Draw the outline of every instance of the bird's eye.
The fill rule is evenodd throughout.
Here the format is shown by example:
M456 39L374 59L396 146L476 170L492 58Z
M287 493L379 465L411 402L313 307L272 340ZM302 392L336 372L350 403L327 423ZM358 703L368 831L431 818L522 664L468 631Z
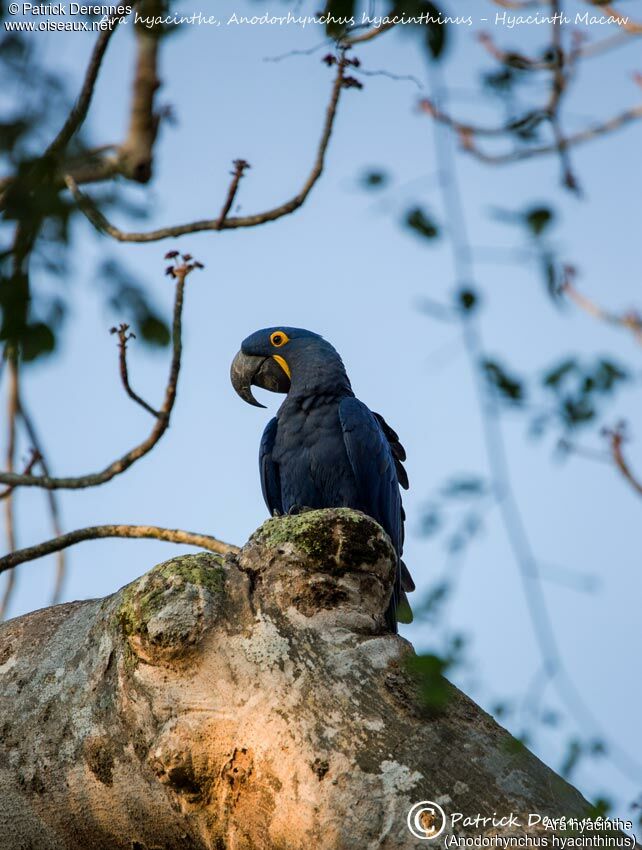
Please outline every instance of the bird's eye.
M279 331L271 334L270 338L271 344L275 347L281 347L286 344L289 340L288 336L284 333Z

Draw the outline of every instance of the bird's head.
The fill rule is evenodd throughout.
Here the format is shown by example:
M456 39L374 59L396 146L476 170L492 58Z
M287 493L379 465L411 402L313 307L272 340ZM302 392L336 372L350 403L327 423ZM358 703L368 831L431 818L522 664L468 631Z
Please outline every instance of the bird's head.
M305 329L277 326L256 331L245 339L231 366L231 382L238 395L251 405L265 407L254 398L251 388L253 385L278 393L288 393L295 375L309 373L311 369L322 370L323 363L331 360L341 362L337 352L321 336Z

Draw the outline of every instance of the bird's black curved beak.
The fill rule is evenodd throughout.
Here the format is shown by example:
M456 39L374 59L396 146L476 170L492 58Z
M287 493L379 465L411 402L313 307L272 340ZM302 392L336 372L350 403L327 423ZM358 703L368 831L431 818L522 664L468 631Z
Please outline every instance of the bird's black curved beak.
M240 351L236 355L231 365L230 374L231 382L236 392L243 400L252 405L262 408L266 407L256 400L252 393L251 386L254 385L278 393L287 393L290 388L290 379L280 365L271 357L249 356Z

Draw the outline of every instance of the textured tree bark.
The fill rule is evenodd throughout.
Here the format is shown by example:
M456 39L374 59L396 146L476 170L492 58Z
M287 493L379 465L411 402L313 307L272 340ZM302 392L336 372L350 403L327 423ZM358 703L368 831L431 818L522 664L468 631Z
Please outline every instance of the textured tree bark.
M39 611L7 623L0 629L0 832L3 850L168 850L192 848L275 849L411 848L427 846L409 832L405 818L412 804L426 799L463 814L581 816L589 809L586 801L455 688L442 712L427 709L419 696L417 683L405 667L413 648L402 638L384 632L383 619L393 575L393 552L382 530L366 516L342 509L271 519L256 532L238 556L192 555L172 559L106 599L71 603ZM454 825L460 834L522 834L525 829L462 827ZM449 824L432 846L440 846L453 829Z

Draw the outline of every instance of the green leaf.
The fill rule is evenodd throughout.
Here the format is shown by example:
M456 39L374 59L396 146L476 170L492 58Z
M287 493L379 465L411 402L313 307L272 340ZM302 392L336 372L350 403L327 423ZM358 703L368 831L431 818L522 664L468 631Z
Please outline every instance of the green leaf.
M442 56L447 45L446 31L446 25L437 20L440 14L440 10L432 3L426 1L425 5L429 11L431 19L427 25L425 40L429 52L433 60L439 60Z
M563 380L566 376L578 369L577 361L574 358L563 361L555 367L544 374L542 381L544 385L555 389Z
M406 662L407 668L417 683L422 701L426 707L435 711L443 711L451 698L453 693L452 687L449 682L445 679L444 674L450 665L449 660L432 653L427 653L408 657Z
M16 120L4 122L0 122L0 150L4 152L11 152L17 145L22 136L32 128L32 122L23 117Z
M163 347L169 345L171 338L170 330L166 322L156 315L148 314L140 320L136 320L136 327L137 331L144 340L152 345Z
M380 189L385 187L389 181L389 176L385 171L375 170L370 170L363 173L360 179L360 182L363 187L367 189Z
M420 532L422 536L429 537L435 535L440 529L442 525L441 516L437 507L435 505L427 508L422 517L421 522L421 527Z
M597 798L592 805L588 812L587 810L586 816L594 820L598 820L606 817L612 809L613 807L612 801L607 798Z
M584 753L584 747L578 739L574 738L568 742L567 749L560 767L560 773L563 777L568 779L576 768Z
M628 380L630 376L629 372L623 367L621 367L609 360L601 359L598 363L592 377L594 388L599 392L604 394L612 391L618 383Z
M389 16L402 16L406 19L421 19L416 25L422 27L424 32L424 40L430 56L434 60L440 60L447 46L447 25L439 20L445 18L440 9L429 0L397 0L392 4ZM407 29L408 25L404 25L401 29Z
M554 220L554 213L550 208L544 207L534 207L524 212L524 220L529 230L537 237L541 235L547 228L551 226Z
M478 305L478 297L475 291L468 289L461 289L457 295L457 299L462 310L469 312L473 310Z
M521 403L525 397L525 389L522 382L517 378L508 374L500 364L493 360L489 359L484 359L481 364L488 382L506 401L515 404Z
M146 292L142 285L136 281L128 270L113 260L108 260L101 265L98 276L108 290L108 303L121 321L124 317L133 324L142 341L148 344L158 346L167 346L171 340L171 336L168 324L158 313L149 300Z
M446 498L469 498L473 496L482 496L487 490L486 483L483 478L476 476L463 476L451 479L442 487L441 492L442 496Z
M418 619L424 619L433 621L437 619L444 604L448 599L452 590L451 584L446 581L441 581L436 583L432 586L424 597L419 605L415 604L415 613Z
M54 332L48 325L43 322L36 322L27 326L20 337L21 351L22 359L26 362L32 362L41 356L49 354L54 351L56 343Z
M431 240L439 237L439 228L435 221L420 207L411 208L406 214L405 219L405 225L422 238Z
M483 75L483 83L490 91L500 95L504 95L510 92L518 78L518 73L509 67L505 67L497 71L492 72L488 72Z
M344 35L347 29L354 24L355 0L327 0L324 12L326 22L325 27L327 35L332 38L337 39Z

